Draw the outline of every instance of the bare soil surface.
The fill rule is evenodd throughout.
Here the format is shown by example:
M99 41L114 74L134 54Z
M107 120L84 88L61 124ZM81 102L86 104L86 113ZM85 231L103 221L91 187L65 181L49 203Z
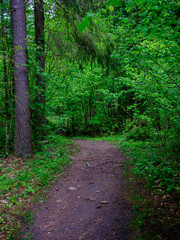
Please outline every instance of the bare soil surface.
M30 230L33 235L33 240L123 240L130 239L129 235L130 231L129 222L132 216L131 207L126 201L124 195L126 191L126 184L123 173L124 173L123 157L120 151L112 144L102 141L74 140L80 150L73 155L71 166L66 169L66 174L57 181L52 187L45 202L40 203L37 207L37 212L34 225Z

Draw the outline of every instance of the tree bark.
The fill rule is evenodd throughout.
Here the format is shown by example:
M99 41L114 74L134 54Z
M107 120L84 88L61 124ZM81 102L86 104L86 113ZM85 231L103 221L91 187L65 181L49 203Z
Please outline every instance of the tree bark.
M34 3L34 7L35 27L35 41L38 48L36 57L38 69L37 68L36 80L37 78L36 84L38 88L36 96L36 100L35 121L35 125L36 135L43 135L44 131L43 130L42 124L46 123L45 122L45 79L43 75L43 74L45 70L45 51L44 30L44 19L45 21L44 12L44 4L43 0L35 0Z
M14 57L14 67L15 89L15 154L18 156L26 156L31 154L31 143L30 122L29 96L28 75L27 59L26 44L27 33L26 30L26 17L25 0L11 0L12 22L13 41Z

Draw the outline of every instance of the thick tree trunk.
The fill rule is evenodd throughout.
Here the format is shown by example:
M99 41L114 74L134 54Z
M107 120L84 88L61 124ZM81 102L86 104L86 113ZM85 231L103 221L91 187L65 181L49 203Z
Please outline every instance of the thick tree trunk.
M45 80L43 76L43 74L45 70L45 53L44 30L44 5L43 0L35 0L34 2L34 6L35 26L35 41L38 47L37 54L36 58L38 66L37 79L36 84L38 88L37 93L36 100L35 121L35 126L36 134L44 135L43 134L43 129L42 124L46 123L45 122Z
M29 98L28 74L27 60L26 43L27 34L26 29L26 19L25 0L11 0L12 22L13 39L14 57L14 66L15 88L15 154L18 156L26 156L31 154L30 126L30 121Z

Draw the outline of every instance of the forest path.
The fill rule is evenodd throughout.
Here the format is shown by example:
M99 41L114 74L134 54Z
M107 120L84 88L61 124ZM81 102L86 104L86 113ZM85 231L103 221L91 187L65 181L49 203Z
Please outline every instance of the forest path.
M121 152L112 144L102 141L77 140L73 140L78 146L79 150L73 155L71 166L66 169L66 174L58 180L50 190L47 200L39 206L37 206L37 212L34 225L31 229L31 232L34 240L122 240L131 239L128 237L129 229L129 221L131 217L131 208L126 201L124 197L124 193L126 190L126 184L123 174L124 170L123 163L123 158Z

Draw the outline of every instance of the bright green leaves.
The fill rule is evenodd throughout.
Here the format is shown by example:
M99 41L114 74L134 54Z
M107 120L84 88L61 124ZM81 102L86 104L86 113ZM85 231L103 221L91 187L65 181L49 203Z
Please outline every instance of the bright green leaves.
M109 7L109 11L112 12L114 11L114 7L110 5Z
M87 14L87 16L83 18L81 22L78 26L78 30L81 32L85 30L89 25L92 20L92 18L96 15L90 12L89 12L85 14Z
M81 32L85 30L89 25L91 21L91 17L85 17L78 26L78 30Z
M113 6L118 7L122 7L122 1L120 0L109 0L109 1Z
M81 22L78 26L78 30L81 32L85 30L89 25L92 19L92 17L96 16L92 13L87 13L87 16L83 18L83 20ZM123 4L121 0L109 0L107 1L113 5L110 5L109 7L109 11L112 12L114 11L114 6L117 7L122 7Z

